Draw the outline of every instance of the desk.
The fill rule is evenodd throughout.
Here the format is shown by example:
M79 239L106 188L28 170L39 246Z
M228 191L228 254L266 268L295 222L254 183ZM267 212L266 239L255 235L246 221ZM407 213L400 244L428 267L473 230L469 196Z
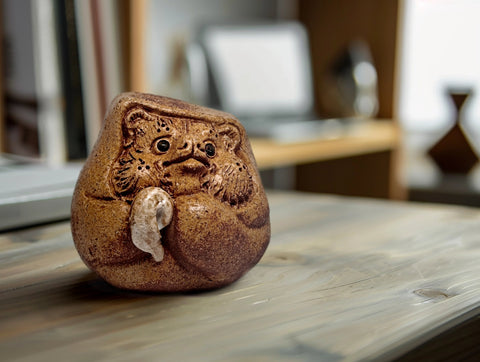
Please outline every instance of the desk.
M388 201L333 197L296 193L270 193L269 197L271 206L272 242L260 263L236 283L223 289L205 293L160 295L123 292L108 286L85 267L76 254L66 222L3 234L0 239L0 348L2 361L19 360L33 361L54 360L131 360L146 361L169 360L251 360L274 361L392 359L403 355L424 342L478 315L480 310L480 210L466 208L410 204ZM465 350L457 351L448 346L449 353L472 353ZM478 349L478 334L473 340Z

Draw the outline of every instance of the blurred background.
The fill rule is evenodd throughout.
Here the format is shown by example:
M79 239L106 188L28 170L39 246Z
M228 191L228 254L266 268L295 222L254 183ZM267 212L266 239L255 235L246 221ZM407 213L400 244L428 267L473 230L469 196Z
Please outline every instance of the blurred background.
M480 104L478 98L480 82L480 47L477 37L480 32L480 2L473 0L263 0L64 0L1 0L1 19L0 144L2 155L1 172L7 172L18 164L36 164L37 170L26 178L51 185L54 179L72 183L82 162L95 142L108 104L121 91L139 91L168 96L226 110L237 116L247 129L266 187L360 196L473 205L480 206L480 173L477 156L480 148ZM5 191L14 192L5 185L19 175L2 180ZM71 171L54 177L51 169ZM47 168L45 176L35 177Z

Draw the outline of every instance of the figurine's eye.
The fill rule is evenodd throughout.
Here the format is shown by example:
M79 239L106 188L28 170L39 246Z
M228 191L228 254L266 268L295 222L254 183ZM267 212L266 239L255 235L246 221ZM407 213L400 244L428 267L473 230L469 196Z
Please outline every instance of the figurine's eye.
M164 153L168 151L170 147L170 144L166 139L162 139L157 142L156 147L159 152Z
M207 143L205 146L205 151L208 157L212 157L215 156L215 151L216 153L215 146L211 143Z

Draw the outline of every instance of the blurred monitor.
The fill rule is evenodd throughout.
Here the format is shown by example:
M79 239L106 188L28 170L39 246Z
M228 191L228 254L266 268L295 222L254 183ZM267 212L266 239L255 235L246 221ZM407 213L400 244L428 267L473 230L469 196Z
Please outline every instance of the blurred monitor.
M313 109L312 79L307 35L302 25L294 22L282 23L247 25L220 25L204 27L200 40L205 50L211 73L212 79L217 91L219 104L223 109L241 118L281 116L311 116Z
M281 22L275 23L214 25L204 26L199 32L197 42L190 46L187 52L187 63L189 67L191 87L194 93L193 99L210 106L219 108L231 113L242 122L250 136L270 137L282 141L295 141L318 137L332 131L332 123L315 120L314 113L314 99L309 47L307 33L303 26L297 22Z

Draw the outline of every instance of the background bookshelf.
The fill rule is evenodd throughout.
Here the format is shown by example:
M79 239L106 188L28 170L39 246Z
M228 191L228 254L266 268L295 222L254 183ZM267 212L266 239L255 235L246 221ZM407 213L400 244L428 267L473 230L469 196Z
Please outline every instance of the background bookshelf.
M132 70L132 66L138 67L138 61L132 61L136 52L134 35L139 19L137 15L142 2L124 0L93 0L89 1L67 0L23 1L3 0L1 22L3 44L1 57L3 65L2 91L3 97L2 152L39 160L49 165L59 165L67 161L84 159L95 142L107 106L118 93L132 89L138 85L134 80L138 78Z
M398 181L398 163L400 148L400 135L392 114L394 94L394 68L398 1L369 0L359 5L356 1L343 0L339 2L300 0L237 1L197 0L178 0L174 2L163 0L56 0L32 1L2 0L1 15L3 79L0 83L2 106L1 148L5 155L16 154L18 159L32 160L56 167L72 161L82 161L95 142L106 109L115 95L124 91L143 91L190 100L188 85L183 80L185 47L194 37L197 26L203 23L253 20L272 21L297 20L304 24L310 36L316 108L320 116L332 116L325 104L325 75L331 61L354 39L360 37L370 46L378 73L379 104L378 115L386 120L375 129L390 129L385 133L375 131L361 141L344 138L337 142L316 141L319 146L296 145L307 155L297 162L284 165L270 159L272 153L282 154L288 147L261 140L251 140L267 186L277 187L278 183L269 181L273 174L285 174L285 167L293 171L295 179L287 187L311 191L381 197L405 198L405 193ZM362 182L358 164L370 176ZM28 85L28 90L17 90L15 84ZM355 142L369 146L356 149ZM30 83L21 80L29 74ZM383 143L381 150L375 142Z

